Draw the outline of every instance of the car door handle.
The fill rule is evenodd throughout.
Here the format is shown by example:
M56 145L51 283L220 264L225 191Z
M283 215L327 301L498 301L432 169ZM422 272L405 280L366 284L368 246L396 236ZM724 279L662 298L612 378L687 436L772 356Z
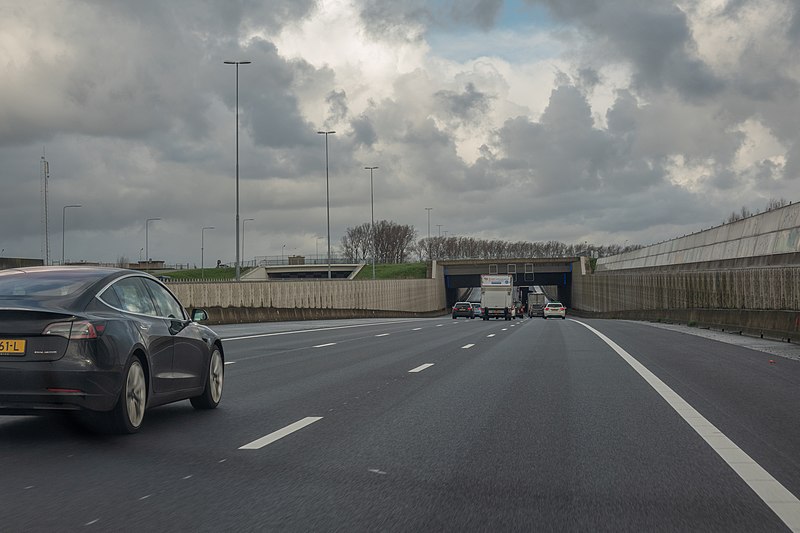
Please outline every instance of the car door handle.
M139 328L144 331L146 331L150 329L150 325L148 324L143 323L139 323Z

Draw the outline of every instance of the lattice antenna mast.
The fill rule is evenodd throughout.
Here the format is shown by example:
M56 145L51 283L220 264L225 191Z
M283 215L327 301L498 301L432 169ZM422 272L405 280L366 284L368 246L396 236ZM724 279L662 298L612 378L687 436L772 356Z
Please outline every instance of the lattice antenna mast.
M45 150L43 147L43 154L40 163L40 182L41 204L41 220L43 231L42 247L41 251L44 265L50 265L50 247L49 243L48 210L49 168L49 164L45 157Z

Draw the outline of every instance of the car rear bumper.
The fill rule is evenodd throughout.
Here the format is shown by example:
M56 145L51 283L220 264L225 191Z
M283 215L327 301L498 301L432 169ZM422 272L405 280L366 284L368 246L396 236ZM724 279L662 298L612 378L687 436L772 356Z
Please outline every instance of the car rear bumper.
M92 365L75 361L71 362L62 360L54 362L33 362L19 363L0 361L0 415L40 414L46 411L65 411L83 409L98 411L107 411L113 408L119 396L122 384L122 372L115 370L100 370Z

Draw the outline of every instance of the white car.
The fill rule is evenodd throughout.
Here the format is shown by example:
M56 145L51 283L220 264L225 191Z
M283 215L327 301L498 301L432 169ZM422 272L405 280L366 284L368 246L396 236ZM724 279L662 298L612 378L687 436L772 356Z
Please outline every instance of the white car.
M566 309L562 303L558 302L550 302L543 308L543 317L546 319L550 317L560 317L561 319L565 319Z

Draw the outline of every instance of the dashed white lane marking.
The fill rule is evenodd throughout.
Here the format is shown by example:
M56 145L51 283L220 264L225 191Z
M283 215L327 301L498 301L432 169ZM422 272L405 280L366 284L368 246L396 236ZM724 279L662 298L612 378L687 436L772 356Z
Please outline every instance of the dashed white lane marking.
M231 365L237 363L234 361L227 361L229 362L225 362L224 365Z
M644 379L707 443L750 487L792 531L800 531L800 501L778 481L674 391L626 351L602 333L585 323L570 319L590 330L608 345Z
M183 480L187 480L193 477L193 475L187 475L182 478Z
M381 475L386 475L387 473L378 469L371 468L367 470L369 471L369 472Z
M442 324L437 324L436 327L441 327L444 325Z
M424 364L417 367L408 371L410 373L417 373L422 371L430 367L434 366L434 364L430 363L428 364Z
M501 332L502 331L506 331L509 329L507 328L502 328Z
M85 526L89 526L94 524L100 521L98 520L100 519L95 519L85 524Z
M384 337L390 335L389 333L385 333L381 334L376 334L375 337Z
M417 328L413 328L412 331L418 331L422 329L423 328L419 328L419 327Z
M139 502L140 501L147 499L152 496L152 494L148 494L148 495L143 496L139 498Z
M382 322L362 324L343 326L328 327L322 328L296 330L280 332L256 334L233 337L223 337L222 341L233 341L242 340L265 337L275 336L290 335L304 333L355 328L382 325L384 326L413 321L411 320L401 320L403 321L390 322Z
M322 419L322 417L306 417L281 429L242 446L238 449L260 449L309 425L317 421Z
M313 348L320 348L324 347L331 346L335 345L337 343L324 343L326 344L321 344L313 346Z
M487 338L491 338L495 336L497 334L491 334L487 335Z
M462 345L462 349L468 349L476 345L474 344L467 344L463 346Z

